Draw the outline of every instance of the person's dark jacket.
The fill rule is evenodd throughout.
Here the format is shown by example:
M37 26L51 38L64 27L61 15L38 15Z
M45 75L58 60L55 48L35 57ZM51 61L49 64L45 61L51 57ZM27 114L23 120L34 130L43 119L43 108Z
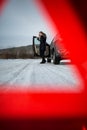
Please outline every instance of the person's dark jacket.
M46 48L46 37L42 36L41 36L39 40L40 40L40 50L44 50L45 52Z
M43 56L46 49L46 37L42 36L38 39L40 42L40 55Z

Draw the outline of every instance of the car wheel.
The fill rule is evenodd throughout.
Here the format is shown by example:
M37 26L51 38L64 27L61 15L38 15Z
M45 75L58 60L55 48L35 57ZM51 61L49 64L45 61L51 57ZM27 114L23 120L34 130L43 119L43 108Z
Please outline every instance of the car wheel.
M60 64L61 57L60 56L56 56L56 53L54 51L53 56L53 63L56 64Z

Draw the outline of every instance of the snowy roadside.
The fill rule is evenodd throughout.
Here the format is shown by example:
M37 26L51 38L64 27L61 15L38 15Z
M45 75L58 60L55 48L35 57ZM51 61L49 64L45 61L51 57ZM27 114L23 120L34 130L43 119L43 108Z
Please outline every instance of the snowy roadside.
M46 86L45 90L46 89L52 89L69 90L67 89L73 90L77 90L78 88L77 86L81 85L82 83L81 79L80 81L80 76L75 75L76 71L78 74L78 72L75 66L70 64L62 65L64 64L57 65L53 65L53 63L40 64L40 59L29 59L25 60L19 59L15 59L17 60L0 60L0 85L1 87L8 84L11 85L18 85L23 87L21 88L29 88L29 86L33 86L34 89L38 89L40 87L41 90L41 87ZM55 86L57 87L54 87Z

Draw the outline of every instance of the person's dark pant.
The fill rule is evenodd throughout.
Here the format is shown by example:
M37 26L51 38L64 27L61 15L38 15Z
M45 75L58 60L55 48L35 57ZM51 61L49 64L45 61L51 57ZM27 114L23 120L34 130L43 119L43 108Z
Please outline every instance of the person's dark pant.
M40 50L40 55L42 59L42 62L46 61L45 60L45 56L44 55L45 51L44 50Z

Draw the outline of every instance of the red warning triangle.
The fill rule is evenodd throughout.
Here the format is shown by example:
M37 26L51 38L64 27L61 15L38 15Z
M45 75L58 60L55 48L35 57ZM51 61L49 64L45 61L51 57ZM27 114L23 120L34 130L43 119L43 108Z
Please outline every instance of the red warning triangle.
M63 42L67 49L69 50L71 59L74 64L76 65L78 69L81 74L82 78L84 81L85 86L84 90L84 94L83 91L81 94L75 93L68 94L66 93L59 93L61 94L55 93L35 93L33 90L33 93L27 92L26 93L18 92L12 93L10 92L2 94L1 92L1 97L0 99L2 99L1 104L2 106L0 107L1 117L13 117L11 116L16 117L20 116L24 118L25 117L45 117L52 117L58 116L60 117L65 115L65 117L70 116L71 113L71 116L79 116L77 115L84 116L86 113L87 115L87 106L85 105L86 99L84 95L86 95L86 90L87 80L86 82L87 76L86 77L87 67L87 58L86 39L83 27L78 19L76 14L73 10L73 9L67 1L63 0L57 0L53 1L49 0L39 0L39 2L37 1L42 7L42 4L47 11L49 15L52 19L56 27L56 28L62 37L63 38ZM4 5L4 3L2 1L1 7L5 6Z

